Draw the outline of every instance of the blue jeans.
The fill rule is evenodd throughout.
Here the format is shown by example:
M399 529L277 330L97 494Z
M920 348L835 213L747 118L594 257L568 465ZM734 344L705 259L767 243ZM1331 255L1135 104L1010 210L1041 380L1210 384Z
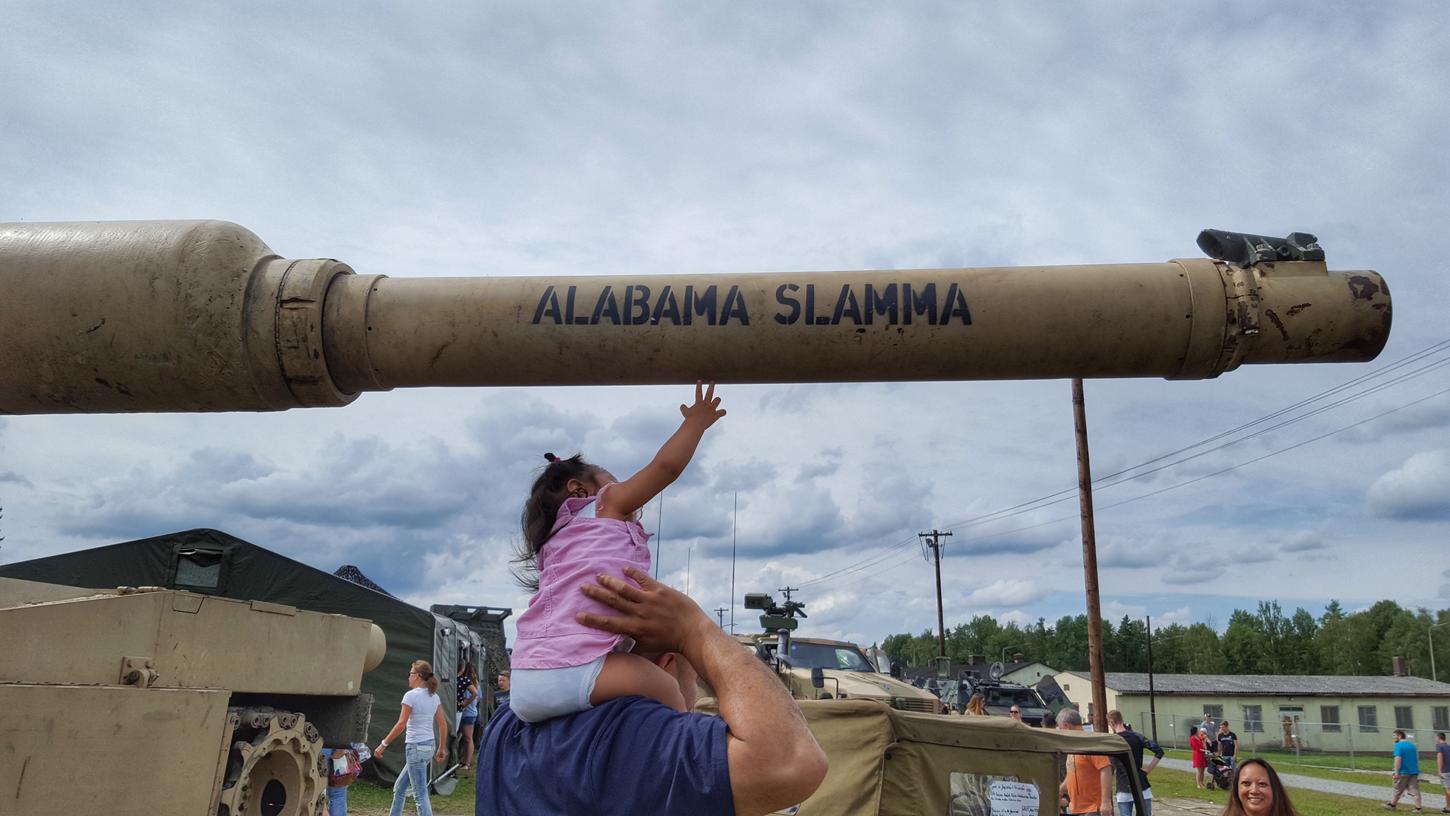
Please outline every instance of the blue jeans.
M330 787L327 789L328 805L328 816L347 816L347 787Z
M1117 807L1119 816L1134 816L1134 803L1130 801L1125 802L1117 802ZM1149 799L1144 799L1145 811L1143 816L1151 816L1153 800Z
M433 816L428 791L430 764L435 753L434 741L405 744L405 768L398 776L393 789L393 797L390 810L390 816L401 816L406 795L411 788L414 795L419 816Z

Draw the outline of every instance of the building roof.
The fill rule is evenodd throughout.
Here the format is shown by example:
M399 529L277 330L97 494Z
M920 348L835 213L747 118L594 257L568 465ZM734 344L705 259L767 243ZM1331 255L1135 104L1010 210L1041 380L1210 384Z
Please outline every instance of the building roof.
M1152 675L1154 694L1212 695L1378 696L1441 696L1450 697L1450 683L1436 682L1425 678L1402 676L1240 675L1156 674ZM1120 694L1147 694L1149 690L1147 673L1121 673L1107 672L1105 676L1105 686ZM1086 673L1071 673L1087 680Z

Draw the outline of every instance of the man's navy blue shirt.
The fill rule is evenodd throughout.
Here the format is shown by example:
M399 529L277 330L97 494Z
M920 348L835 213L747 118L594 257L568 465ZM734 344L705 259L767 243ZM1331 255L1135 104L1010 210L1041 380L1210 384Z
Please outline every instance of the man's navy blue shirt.
M519 720L507 706L496 710L483 735L476 770L476 815L481 816L535 816L593 814L627 816L640 813L734 816L728 769L726 724L718 717L676 711L647 698L629 697L609 701L580 713L531 725Z

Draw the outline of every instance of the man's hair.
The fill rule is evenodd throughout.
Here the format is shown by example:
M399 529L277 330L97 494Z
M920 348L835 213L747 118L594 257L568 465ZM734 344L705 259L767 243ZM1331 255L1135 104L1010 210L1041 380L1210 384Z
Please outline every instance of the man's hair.
M1444 740L1447 738L1445 732L1437 732L1436 735L1437 739Z
M1122 713L1118 710L1109 710L1106 715L1107 722L1111 725L1122 724L1123 720Z
M1394 729L1393 734L1397 737L1401 739L1408 739L1405 731L1401 729Z
M1081 715L1076 709L1070 708L1064 708L1057 713L1057 723L1061 726L1081 726L1083 722Z
M1220 728L1221 727L1228 727L1229 723L1227 720L1224 720L1219 723Z

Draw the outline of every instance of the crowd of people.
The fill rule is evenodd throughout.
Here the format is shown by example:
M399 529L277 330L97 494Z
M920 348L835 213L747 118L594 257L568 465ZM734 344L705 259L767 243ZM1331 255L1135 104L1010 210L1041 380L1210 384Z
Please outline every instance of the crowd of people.
M1139 816L1152 816L1153 796L1150 776L1165 754L1164 749L1146 736L1134 731L1124 720L1120 711L1113 710L1106 713L1108 729L1128 742L1129 755L1126 760L1097 755L1075 754L1068 757L1060 789L1063 813L1073 816L1133 816L1135 808L1131 777L1136 775L1144 809ZM1234 765L1228 789L1229 797L1221 816L1298 816L1275 770L1264 759L1254 758ZM1083 731L1083 718L1074 708L1064 708L1055 717L1056 727L1074 731ZM1227 728L1227 723L1219 723L1219 734L1235 742L1237 738ZM1209 732L1201 726L1193 732L1200 744ZM1145 766L1143 759L1146 751L1153 756ZM1207 748L1195 750L1195 757L1204 752Z

